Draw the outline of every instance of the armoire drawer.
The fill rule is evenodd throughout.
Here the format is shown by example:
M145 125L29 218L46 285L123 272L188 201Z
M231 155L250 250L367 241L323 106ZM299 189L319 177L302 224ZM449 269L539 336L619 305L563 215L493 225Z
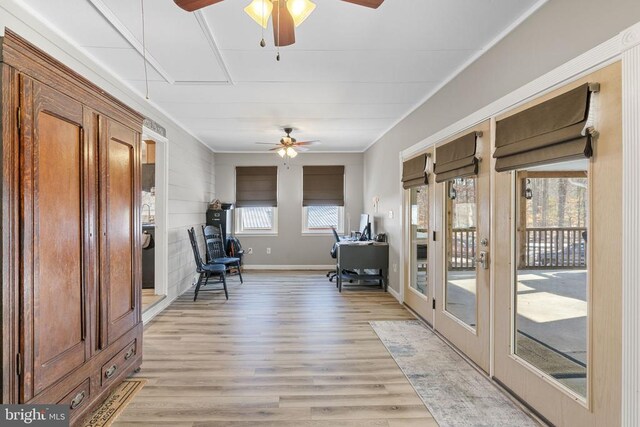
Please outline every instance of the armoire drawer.
M81 412L84 408L90 402L91 398L90 380L91 379L87 378L57 403L60 404L68 405L70 412L69 411L70 417L74 417L74 412Z
M118 377L124 370L131 365L135 358L135 356L138 352L137 344L137 340L134 340L128 344L106 363L102 366L101 373L101 385L109 384L112 380Z

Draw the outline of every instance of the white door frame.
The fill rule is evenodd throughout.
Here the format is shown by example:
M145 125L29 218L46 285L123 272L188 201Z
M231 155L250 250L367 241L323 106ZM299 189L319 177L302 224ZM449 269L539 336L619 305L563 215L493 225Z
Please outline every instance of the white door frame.
M155 290L156 294L167 296L168 292L168 191L168 139L160 134L145 126L142 131L143 139L150 139L156 142L156 163L155 170L156 188L155 233L155 255L154 259L155 275ZM143 322L147 322L151 318L155 316L154 310L148 310L143 313Z
M640 335L638 331L640 313L637 309L640 304L640 292L637 287L637 280L640 274L640 265L636 262L640 255L640 241L634 238L640 233L640 220L635 213L640 203L640 186L638 179L637 164L640 158L640 144L637 139L640 134L640 66L640 21L606 41L469 115L418 142L400 153L400 166L403 158L407 159L431 146L447 139L461 131L516 107L616 61L622 60L623 98L622 120L623 124L623 247L622 266L623 270L622 289L623 294L622 385L622 426L640 425L640 417L640 371L637 366L640 355ZM490 375L493 375L493 333L491 339L491 364ZM403 241L400 246L400 254L402 263L405 254ZM400 275L402 293L405 273L401 268ZM399 167L398 183L401 179L402 168ZM494 196L492 187L492 202Z

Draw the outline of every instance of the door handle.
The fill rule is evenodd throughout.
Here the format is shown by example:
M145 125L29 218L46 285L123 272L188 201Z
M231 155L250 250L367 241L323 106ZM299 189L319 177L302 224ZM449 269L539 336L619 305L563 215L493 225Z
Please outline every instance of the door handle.
M480 251L479 256L476 260L477 263L481 265L484 270L488 269L489 267L488 253L485 251Z

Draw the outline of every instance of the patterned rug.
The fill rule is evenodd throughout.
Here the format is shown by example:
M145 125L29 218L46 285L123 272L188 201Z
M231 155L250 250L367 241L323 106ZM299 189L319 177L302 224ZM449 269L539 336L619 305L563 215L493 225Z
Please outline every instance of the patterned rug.
M539 427L539 425L515 404L488 379L471 366L457 353L420 322L416 321L378 321L370 322L371 326L441 427L485 426L490 427Z
M84 427L107 427L112 424L133 398L142 388L146 383L146 379L132 378L123 381L111 394L103 403L101 406L96 409L91 417L84 422Z

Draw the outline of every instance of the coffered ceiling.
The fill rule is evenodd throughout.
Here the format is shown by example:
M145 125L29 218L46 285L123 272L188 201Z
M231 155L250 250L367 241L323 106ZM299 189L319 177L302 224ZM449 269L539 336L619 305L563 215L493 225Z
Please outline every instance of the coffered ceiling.
M336 0L316 0L317 9L296 31L296 45L281 49L281 62L276 62L271 27L264 32L268 47L260 48L261 28L242 11L250 0L227 0L194 13L182 11L170 0L144 0L150 99L187 130L215 151L258 151L263 149L255 141L276 142L282 134L281 127L288 125L298 129L293 135L299 139L319 139L323 143L313 151L362 151L448 79L528 14L540 2L535 0L387 0L377 11ZM142 54L141 0L14 0L23 5L36 17L63 34L81 49L143 96L145 92L145 75Z

